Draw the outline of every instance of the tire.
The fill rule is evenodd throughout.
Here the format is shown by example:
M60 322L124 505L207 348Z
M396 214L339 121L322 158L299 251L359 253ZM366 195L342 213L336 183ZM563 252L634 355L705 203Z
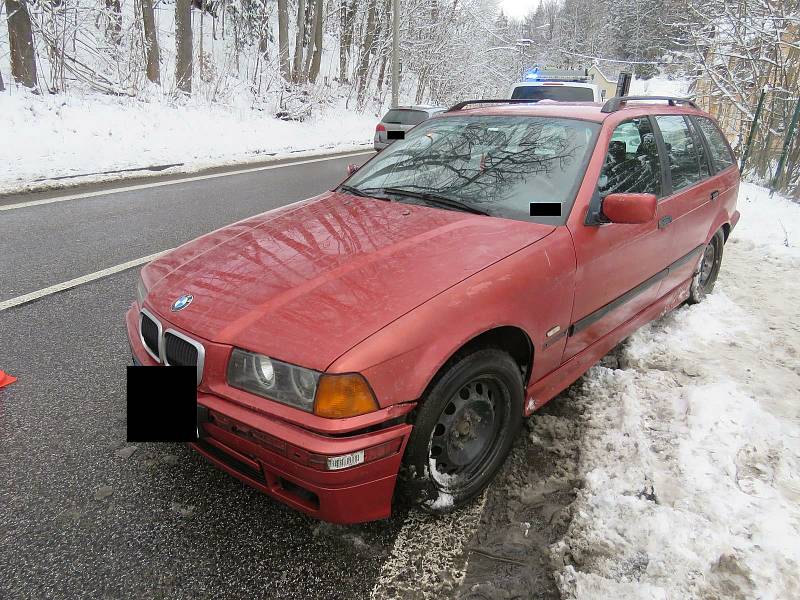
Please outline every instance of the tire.
M400 495L405 501L432 513L443 514L467 503L480 494L493 479L504 463L521 428L524 402L523 380L520 368L508 354L498 349L486 348L455 358L431 386L423 399L406 449L400 482Z
M725 240L723 230L718 230L705 247L703 252L698 262L697 268L690 287L690 294L687 300L688 304L695 304L701 302L708 294L712 292L721 266L724 244Z

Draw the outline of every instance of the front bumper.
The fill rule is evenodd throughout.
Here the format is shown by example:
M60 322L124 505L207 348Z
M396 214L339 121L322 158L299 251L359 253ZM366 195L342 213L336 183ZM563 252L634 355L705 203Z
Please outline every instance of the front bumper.
M205 377L197 393L198 404L208 416L200 425L202 437L190 445L215 465L247 484L296 509L316 518L342 524L365 522L389 517L397 475L412 426L403 422L372 428L367 432L354 432L350 434L326 435L303 428L266 412L258 411L211 392ZM143 348L138 331L138 309L133 305L126 315L126 325L134 362L147 366L157 364ZM365 450L365 462L356 466L330 471L316 459L350 454ZM368 461L371 455L378 456L385 451L387 455Z

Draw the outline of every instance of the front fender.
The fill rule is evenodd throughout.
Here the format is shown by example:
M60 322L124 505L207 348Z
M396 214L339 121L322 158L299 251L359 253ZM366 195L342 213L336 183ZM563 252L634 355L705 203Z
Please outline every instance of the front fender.
M560 227L549 236L495 263L434 297L369 337L340 357L328 368L328 372L360 372L365 375L376 394L381 407L419 399L438 370L464 345L482 333L500 326L513 326L525 331L533 344L535 357L532 376L534 381L558 366L563 352L564 340L544 348L545 332L558 325L564 331L569 324L574 290L575 258L571 238L565 227Z

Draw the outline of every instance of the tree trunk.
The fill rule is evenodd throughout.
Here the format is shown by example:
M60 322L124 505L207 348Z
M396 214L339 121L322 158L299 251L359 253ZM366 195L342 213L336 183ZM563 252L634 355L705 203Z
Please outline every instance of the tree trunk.
M303 58L303 43L305 35L305 0L298 0L297 23L297 31L295 43L295 47L293 65L293 81L298 82L302 80Z
M323 40L323 29L324 9L323 0L316 0L314 20L314 49L309 74L309 78L312 83L315 83L320 71L321 59Z
M306 22L304 41L305 54L304 63L304 68L302 73L301 82L307 81L309 76L314 46L314 24L315 11L314 9L316 0L308 0L306 7Z
M367 76L369 69L370 55L374 40L376 3L375 0L369 0L366 27L357 74L357 101L359 106L362 106L365 98L367 85Z
M378 76L377 85L377 89L379 95L382 91L385 79L385 75L388 58L388 52L383 51L381 58L381 62Z
M348 57L350 40L348 40L349 19L350 17L347 0L340 0L340 34L339 39L340 43L339 48L339 81L344 82L348 81L347 70Z
M340 81L347 83L349 80L349 66L354 37L354 32L357 8L357 0L351 0L347 9L347 20L343 25L342 38L341 43L344 47L345 54L344 59L344 70L340 72Z
M153 4L152 0L141 0L141 6L144 31L146 58L146 72L148 80L156 84L160 84L160 51L158 42L154 16Z
M120 0L105 0L106 14L109 20L108 22L107 35L114 45L118 45L122 42L122 17Z
M280 70L283 77L288 82L291 78L289 58L288 11L287 0L277 0L278 10L278 18L279 54Z
M0 72L0 92L6 91L5 90L5 88L2 75L2 72Z
M192 86L193 58L193 36L191 20L191 0L176 0L175 16L176 38L176 73L175 77L177 88L184 93L191 94Z
M9 37L12 76L17 83L35 90L37 86L37 75L31 23L25 0L5 0Z

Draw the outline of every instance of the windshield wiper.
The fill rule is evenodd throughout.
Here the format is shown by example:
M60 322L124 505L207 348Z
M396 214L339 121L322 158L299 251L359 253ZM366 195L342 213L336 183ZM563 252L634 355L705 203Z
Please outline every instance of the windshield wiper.
M428 192L419 192L402 188L389 187L383 188L374 188L378 191L405 196L422 200L429 203L444 207L480 215L491 216L488 212L447 196Z
M386 201L391 201L389 197L375 195L371 192L383 190L380 188L369 188L364 190L345 184L339 186L338 191L342 191L349 194L361 197L365 197L375 199Z
M361 197L368 197L370 196L358 188L344 184L345 185L340 185L338 189L347 193L353 195Z

